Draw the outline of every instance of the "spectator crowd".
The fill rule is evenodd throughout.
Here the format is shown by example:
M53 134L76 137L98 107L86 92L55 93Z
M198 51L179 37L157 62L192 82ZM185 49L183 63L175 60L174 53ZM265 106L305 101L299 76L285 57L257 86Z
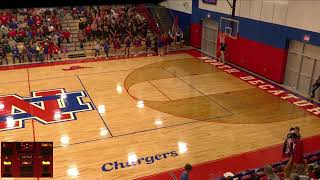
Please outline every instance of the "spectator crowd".
M13 62L16 63L16 61L23 62L42 61L52 59L61 52L61 44L64 39L68 39L70 35L70 32L62 30L62 24L65 14L65 9L61 8L26 8L22 9L8 9L0 10L0 58L1 64L8 64L8 59L7 55L11 53Z
M235 174L235 175L229 172L224 175L220 180L238 179L245 180L316 180L320 179L320 151L304 155L304 150L303 143L301 140L301 136L299 127L294 127L289 130L283 145L282 155L284 159L284 161L279 162L272 164L267 165L263 168L248 170Z
M143 17L139 12L137 6L131 5L119 5L115 6L107 6L85 7L78 7L72 8L72 16L77 19L79 19L79 27L80 31L79 38L82 47L85 42L90 42L96 57L100 57L100 49L103 49L108 58L110 48L113 48L115 56L124 56L128 57L133 54L134 56L138 55L141 50L143 45L142 42L144 41L145 48L147 55L151 55L151 52L154 51L160 55L162 55L169 50L169 46L176 39L180 42L183 36L181 32L175 33L152 34L148 36L148 20ZM177 33L178 38L174 38Z
M35 8L13 9L6 9L0 10L0 64L8 64L8 57L12 58L12 63L35 62L42 62L61 58L61 54L64 54L68 52L65 42L70 43L71 32L62 28L67 12L70 12L73 18L79 20L79 30L78 39L80 43L80 47L84 48L84 43L89 44L96 57L100 57L100 50L103 49L106 57L109 57L109 50L113 48L113 53L116 57L121 56L129 57L133 55L135 56L144 50L149 56L153 52L162 55L169 50L172 43L177 46L182 41L183 35L181 31L177 32L176 31L160 34L154 34L148 31L148 20L140 14L137 6L131 5L116 5L112 6L86 6L62 8Z

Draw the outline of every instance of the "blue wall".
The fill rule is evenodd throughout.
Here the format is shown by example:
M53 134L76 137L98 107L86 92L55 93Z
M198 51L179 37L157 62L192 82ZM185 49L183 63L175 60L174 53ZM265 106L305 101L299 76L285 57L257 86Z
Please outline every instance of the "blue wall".
M239 30L239 34L241 37L256 41L277 48L287 49L289 40L303 41L303 35L310 35L312 39L308 43L320 46L320 33L313 32L295 28L285 26L271 23L264 22L246 18L240 17L235 18L240 21ZM212 19L217 22L219 22L220 17L231 17L230 15L201 9L198 8L198 0L193 0L193 11L191 19L191 24L200 24L201 20L208 17L206 16L210 13Z
M186 31L188 27L189 28L191 24L191 14L186 13L174 10L172 10L172 12L174 16L178 16L179 17L178 24L180 28L184 31Z
M304 35L310 35L311 39L309 43L320 46L320 33L313 32L295 28L285 26L271 23L264 22L246 18L240 17L235 18L240 21L239 30L239 34L241 37L256 41L264 44L272 46L278 48L286 49L288 45L288 40L295 40L302 41ZM230 17L230 15L200 9L196 9L197 13L192 13L192 23L198 24L202 19L207 18L207 15L210 14L212 19L217 22L219 22L220 17Z
M304 35L309 35L311 38L309 43L315 45L320 46L320 33L313 32L281 25L270 23L255 20L241 17L234 17L240 22L239 27L239 35L237 40L227 38L227 42L228 46L227 50L226 59L231 62L249 70L279 83L283 83L286 63L288 52L287 52L290 40L304 41L303 40ZM191 28L190 38L191 36L191 45L198 48L201 48L201 34L202 28L201 21L206 18L207 18L210 13L210 18L218 23L221 17L230 17L230 15L220 13L201 9L198 8L199 0L192 0L192 15L187 14L182 12L174 11L179 17L179 26L185 29L189 24Z

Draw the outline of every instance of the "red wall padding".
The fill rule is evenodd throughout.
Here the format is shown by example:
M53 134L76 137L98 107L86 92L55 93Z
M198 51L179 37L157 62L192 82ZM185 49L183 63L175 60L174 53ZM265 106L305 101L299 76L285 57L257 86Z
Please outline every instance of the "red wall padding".
M276 48L266 45L253 41L243 38L239 37L238 39L227 38L226 43L227 41L227 60L233 63L265 77L279 83L283 83L284 77L285 68L287 56L287 51L284 49Z
M244 38L238 37L238 39L226 38L227 46L227 52L226 59L231 62L239 66L270 79L279 83L283 83L287 56L287 50L283 49L277 48L250 40ZM202 29L200 24L191 24L191 45L197 48L201 48L201 37ZM216 56L221 56L218 52Z
M201 40L202 28L200 24L192 24L191 27L191 34L190 32L191 38L191 46L198 48L201 48Z

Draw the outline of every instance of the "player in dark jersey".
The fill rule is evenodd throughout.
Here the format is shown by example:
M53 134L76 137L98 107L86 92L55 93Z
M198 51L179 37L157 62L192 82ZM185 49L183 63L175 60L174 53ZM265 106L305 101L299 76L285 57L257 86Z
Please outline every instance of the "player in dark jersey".
M311 98L314 98L315 97L315 93L316 91L320 86L320 76L319 76L316 82L313 84L311 94Z
M227 45L225 41L225 37L226 36L222 35L220 37L220 45L219 49L220 53L220 62L224 64L225 62L225 55L227 47Z

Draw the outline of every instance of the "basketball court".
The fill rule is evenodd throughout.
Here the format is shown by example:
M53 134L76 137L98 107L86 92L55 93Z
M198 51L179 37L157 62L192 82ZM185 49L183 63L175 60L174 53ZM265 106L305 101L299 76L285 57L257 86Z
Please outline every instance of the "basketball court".
M306 110L285 99L247 82L243 73L240 79L233 74L241 71L215 64L213 59L203 57L197 50L186 50L164 56L140 57L128 59L107 60L71 61L61 64L46 64L41 67L32 67L0 71L0 96L16 95L23 99L34 98L28 106L11 108L5 106L3 110L10 110L13 116L32 114L8 126L2 118L1 141L54 141L54 179L135 179L183 167L187 163L198 164L276 145L282 143L286 132L292 126L300 126L304 138L316 136L320 131L320 122L315 109L319 106L314 104ZM58 101L59 106L45 102L41 97L54 97L52 101ZM40 111L49 108L52 112ZM14 100L5 103L15 104Z
M211 180L223 177L226 172L238 173L263 171L264 165L287 161L282 156L282 147L288 131L292 127L299 126L304 146L304 155L320 152L320 105L318 100L309 98L312 86L320 74L319 35L304 27L314 22L303 20L300 24L303 28L297 26L300 17L289 15L290 7L292 15L303 10L293 9L293 2L279 3L280 2L244 1L190 0L181 3L175 0L172 4L174 8L167 7L173 20L172 33L179 29L180 24L184 25L185 37L193 48L179 50L174 42L174 49L163 56L147 56L144 51L136 57L124 58L92 58L93 46L88 42L83 50L84 56L75 56L56 61L34 62L16 65L8 63L0 67L0 142L53 142L53 168L53 178L19 178L19 179L53 179L64 180L71 179L94 180L178 180L186 163L193 165L190 180ZM65 18L66 27L80 32L78 20ZM228 44L225 65L218 61L223 43ZM15 163L3 154L1 158L1 167ZM158 14L155 18L151 15L161 35L157 20L162 21ZM77 50L78 44L74 42L67 45ZM50 164L52 161L42 161L42 166ZM110 54L118 55L112 47ZM79 34L70 39L80 39ZM289 20L295 24L290 26ZM3 178L9 180L18 178ZM21 168L25 161L21 161Z

